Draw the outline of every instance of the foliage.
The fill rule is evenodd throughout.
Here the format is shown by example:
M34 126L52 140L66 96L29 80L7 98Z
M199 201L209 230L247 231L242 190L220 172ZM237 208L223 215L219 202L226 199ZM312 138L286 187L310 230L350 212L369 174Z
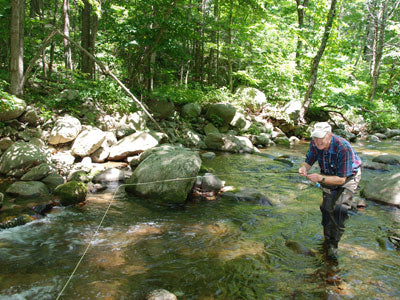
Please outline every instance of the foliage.
M204 93L200 89L196 88L190 88L186 86L181 85L177 86L162 86L153 90L148 97L153 98L157 98L158 100L167 101L169 100L177 104L196 103L200 103L204 97Z

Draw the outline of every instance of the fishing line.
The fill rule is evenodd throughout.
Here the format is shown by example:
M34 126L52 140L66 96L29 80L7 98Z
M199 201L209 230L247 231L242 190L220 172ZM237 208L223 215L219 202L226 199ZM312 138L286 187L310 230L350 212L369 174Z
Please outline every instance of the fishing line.
M187 177L169 179L159 180L149 182L145 182L124 184L119 185L108 204L107 208L102 217L101 220L92 236L85 249L68 279L61 290L56 299L56 300L60 299L60 298L72 279L87 253L103 223L104 220L110 209L115 196L121 187L127 186L151 184L169 182L187 180L197 179L198 177L202 177L200 174L199 176ZM239 172L228 173L216 174L212 174L212 175L221 177L225 176L234 175L240 175L244 173L256 173L269 175L272 174L276 174L280 175L285 174L294 174L299 175L298 172L291 171L285 172L263 171L243 171Z

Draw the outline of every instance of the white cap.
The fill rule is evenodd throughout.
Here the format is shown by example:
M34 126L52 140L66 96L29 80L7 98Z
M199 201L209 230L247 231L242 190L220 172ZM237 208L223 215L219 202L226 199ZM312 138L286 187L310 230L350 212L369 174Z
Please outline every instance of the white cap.
M324 138L327 133L332 131L332 129L329 123L325 122L319 122L314 125L314 128L311 134L311 137L314 138Z

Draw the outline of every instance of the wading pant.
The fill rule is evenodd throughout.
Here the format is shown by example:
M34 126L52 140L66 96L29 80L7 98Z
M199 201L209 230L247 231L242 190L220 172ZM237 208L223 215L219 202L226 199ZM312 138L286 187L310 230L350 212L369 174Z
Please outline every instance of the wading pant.
M336 249L345 229L345 221L349 218L348 211L350 209L356 209L356 204L353 203L353 196L358 186L361 176L361 168L355 175L343 185L331 190L324 188L323 191L323 201L320 207L322 214L322 220L321 224L323 225L325 242L328 245L333 245Z

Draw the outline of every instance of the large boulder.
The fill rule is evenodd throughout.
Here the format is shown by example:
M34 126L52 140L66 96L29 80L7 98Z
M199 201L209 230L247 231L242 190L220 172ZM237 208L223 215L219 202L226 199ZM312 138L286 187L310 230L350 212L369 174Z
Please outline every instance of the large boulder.
M11 120L15 119L22 115L25 111L27 106L25 101L21 99L15 97L14 96L12 100L10 100L0 99L0 106L2 109L0 112L0 122Z
M242 131L247 131L250 127L252 123L248 120L246 119L245 115L237 111L233 119L230 124L232 126Z
M361 191L361 195L366 198L366 199L400 207L400 172L392 174L381 175L373 180L368 182Z
M152 99L147 102L147 103L150 110L154 115L156 117L160 119L165 119L169 117L172 117L175 111L175 107L173 102L172 101L164 100Z
M31 168L42 163L49 163L49 158L45 149L34 144L22 141L17 141L5 151L2 155L0 159L0 174L3 174L9 176L21 177L24 174Z
M193 119L199 117L201 113L201 108L200 104L196 103L186 103L182 108L182 116L187 119Z
M208 148L213 150L217 150L235 153L251 153L258 152L258 150L247 137L229 135L223 134L211 133L205 137L205 142Z
M206 114L206 118L210 121L216 125L220 127L225 126L230 124L234 117L236 112L236 108L231 104L227 103L217 103L215 104L210 104L207 110Z
M117 144L113 145L110 149L109 160L122 160L129 156L135 155L152 148L157 146L164 136L155 132L136 132L120 140Z
M88 189L85 183L76 181L71 181L60 185L55 188L54 193L54 194L58 199L61 205L65 206L74 205L85 201L87 193L88 193Z
M253 111L256 111L263 107L267 102L265 94L261 91L255 88L249 87L240 87L237 91L235 95L235 97L239 103L246 105L245 106Z
M49 190L46 185L42 182L38 181L17 181L12 184L6 191L7 194L14 197L20 197L24 198L33 197L41 197L48 196L49 194Z
M76 138L73 143L71 150L72 150L72 154L78 156L83 157L88 156L93 153L98 149L99 149L106 137L106 133L101 130L97 128L91 128L81 132Z
M67 115L58 119L57 119L51 132L48 141L49 143L54 145L68 142L73 141L77 137L80 132L82 128L80 121L77 118Z
M197 153L184 148L172 147L160 147L158 151L152 148L150 156L143 153L145 158L134 171L132 175L127 181L126 191L137 195L143 197L164 202L175 203L184 203L194 183L201 166L201 159Z

